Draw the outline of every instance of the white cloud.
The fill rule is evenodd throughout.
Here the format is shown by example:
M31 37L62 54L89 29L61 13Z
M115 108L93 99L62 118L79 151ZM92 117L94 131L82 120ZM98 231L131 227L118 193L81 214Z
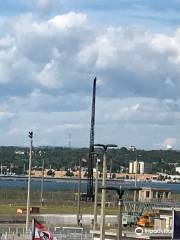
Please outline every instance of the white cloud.
M0 121L4 120L2 121L7 120L13 117L14 115L15 114L5 111L0 111Z
M96 72L102 83L105 89L103 89L105 95L111 95L111 88L114 95L118 96L125 93L129 95L142 96L147 96L161 98L177 97L180 89L180 83L179 79L180 75L179 67L178 63L180 58L178 30L171 37L164 34L154 34L149 31L144 31L141 29L111 27L99 29L90 24L86 15L81 13L70 12L66 14L56 16L48 20L38 21L33 19L31 14L19 17L15 22L15 28L11 29L12 35L7 42L8 44L2 49L0 54L7 57L4 67L4 58L0 63L3 64L1 72L2 76L1 79L8 79L4 82L13 80L10 73L14 74L9 68L9 63L17 61L22 62L22 59L27 62L23 72L28 76L28 63L31 68L31 78L34 83L51 88L55 86L60 88L68 86L70 82L76 85L77 80L72 78L77 74L86 77L93 72ZM158 92L159 87L165 90ZM175 88L169 88L171 84ZM2 42L4 42L4 37L1 38ZM71 67L71 72L67 70ZM15 68L15 73L18 74Z
M86 15L81 13L69 12L69 13L62 15L55 16L55 17L49 20L50 25L51 24L55 27L60 30L65 30L69 28L78 27L83 24L87 23L87 17Z
M52 62L45 64L45 65L42 70L38 75L37 79L41 84L43 86L50 88L55 88L59 87L58 80L58 67L55 61L53 60L50 61Z
M110 99L103 98L97 100L98 103L97 116L101 123L105 123L108 122L112 124L116 123L117 124L130 124L139 125L144 124L149 125L153 125L155 124L160 126L163 125L165 126L170 125L175 125L175 126L179 124L180 116L180 102L173 101L169 100L164 100L145 98L140 98Z
M52 138L56 131L63 136L62 142L65 143L68 132L73 132L75 138L82 138L81 145L88 145L89 134L92 79L97 74L97 94L96 133L97 139L104 141L105 136L111 141L126 145L131 144L129 139L136 141L135 136L139 130L150 140L145 140L143 136L138 137L138 144L144 147L153 142L153 132L156 137L154 144L163 143L162 139L176 139L175 146L180 141L176 129L179 125L180 119L180 72L179 68L180 58L180 31L178 30L171 34L157 33L132 27L128 28L118 27L95 26L85 13L68 12L64 14L41 19L34 18L33 14L22 15L9 20L5 22L9 27L6 32L2 32L3 26L0 26L0 87L2 112L0 114L0 118L8 120L4 129L12 136L17 137L18 132L22 137L24 132L29 128L35 129L38 133L38 141L43 143L42 139L48 139L54 143L61 143L58 137ZM38 1L39 6L45 9L51 1ZM8 135L3 139L8 142Z
M0 38L0 50L3 49L1 50L11 47L13 45L14 45L15 42L14 41L15 39L13 37L8 36Z

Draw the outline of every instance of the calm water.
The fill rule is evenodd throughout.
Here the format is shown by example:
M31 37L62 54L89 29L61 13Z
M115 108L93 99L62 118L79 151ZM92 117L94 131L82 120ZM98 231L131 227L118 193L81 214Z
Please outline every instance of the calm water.
M47 179L49 180L45 179L44 182L44 191L53 191L66 190L70 190L77 189L78 187L78 180L69 180L63 179L59 180L51 179L53 180ZM10 178L4 177L6 178L0 178L0 188L27 188L27 179L23 178L21 179L14 177ZM138 182L137 185L139 187L147 186L149 187L166 188L172 190L173 192L177 192L180 193L180 184L171 184L160 182L152 182L154 183L146 182ZM133 182L129 182L121 183L118 181L108 181L106 185L119 187L120 185L126 187L133 187L134 183ZM31 188L35 190L36 190L40 189L41 185L41 179L32 179L31 182ZM82 191L86 191L86 182L84 179L82 182Z

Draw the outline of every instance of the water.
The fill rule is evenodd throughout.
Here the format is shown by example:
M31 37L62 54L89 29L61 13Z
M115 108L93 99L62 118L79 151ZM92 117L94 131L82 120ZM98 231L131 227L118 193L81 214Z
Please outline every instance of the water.
M44 179L44 191L53 191L66 190L70 190L77 189L78 185L78 184L77 180L73 181L63 180L50 180ZM21 179L15 177L11 178L0 178L0 188L14 188L26 189L27 188L28 180L24 178L19 178ZM41 186L41 179L31 179L31 189L36 190L40 190ZM82 183L82 190L84 187L85 183Z
M44 191L49 191L70 190L74 190L78 188L78 180L68 179L44 179ZM1 189L6 188L10 188L8 189L15 188L26 189L27 187L27 178L9 177L1 177L0 180L0 187ZM147 187L162 188L166 188L174 192L180 193L180 184L176 183L170 184L172 183L156 182L137 182L137 187ZM130 182L130 181L122 183L123 182L116 181L112 180L114 181L108 181L107 184L109 186L120 187L120 185L123 187L134 187L134 182ZM31 179L31 188L34 190L40 190L41 186L41 179L39 178L33 179L35 178ZM82 180L82 186L81 184L82 191L86 191L86 186L87 182L86 180Z

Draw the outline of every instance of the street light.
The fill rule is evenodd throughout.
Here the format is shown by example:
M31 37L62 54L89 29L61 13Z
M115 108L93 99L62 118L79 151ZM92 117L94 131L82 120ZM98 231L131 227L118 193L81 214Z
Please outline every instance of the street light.
M98 172L99 168L98 170L99 166L98 168L100 160L101 159L98 159L99 154L97 153L95 153L96 157L97 157L96 160L96 168L95 183L95 191L94 206L94 216L93 229L96 230L97 224L97 209L98 193Z
M138 166L137 151L136 147L135 146L131 146L130 149L131 151L135 152L135 163L136 167L135 170L135 187L137 187L137 178ZM134 213L136 210L136 205L137 197L137 193L138 192L134 191Z
M26 233L28 233L29 226L29 222L30 206L30 193L31 177L31 170L32 156L32 152L33 136L33 131L29 131L29 134L28 135L30 139L30 147L29 162L28 178L28 185L27 200L26 218Z
M137 152L137 150L135 146L131 146L130 149L132 152L135 152L135 162L136 166L135 171L135 187L137 187L137 179L138 165Z
M106 182L107 166L106 160L107 150L108 148L117 147L117 145L113 144L106 144L108 145L102 144L94 144L95 147L99 147L103 149L103 170L102 187L103 185L104 189L102 189L101 206L101 216L100 233L100 240L104 240L105 238L104 239L105 233L105 210L106 194L105 188L106 186Z
M118 195L118 207L117 224L117 240L122 240L122 219L123 205L123 201L122 197L125 191L135 191L143 189L141 188L121 188L121 185L120 188L116 187L101 187L101 189L109 190L114 191L116 191Z

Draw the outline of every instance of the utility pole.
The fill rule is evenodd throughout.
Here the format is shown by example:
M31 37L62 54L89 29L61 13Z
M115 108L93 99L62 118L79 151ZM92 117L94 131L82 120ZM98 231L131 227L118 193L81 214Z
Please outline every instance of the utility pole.
M82 158L80 155L79 164L79 174L78 189L78 199L77 214L77 224L79 227L81 219L80 214L80 208L81 194L81 172L82 162Z
M120 198L119 196L118 205L118 209L117 224L118 228L117 229L117 240L121 240L122 238L122 218L123 206L123 202L122 197Z
M100 233L100 240L104 240L105 238L105 211L106 194L106 193L105 189L103 189L102 192L101 207L101 218ZM107 147L106 149L104 148L103 164L103 173L102 186L105 187L106 187L106 176L107 170L106 157L106 153Z
M29 223L30 207L30 194L31 178L31 172L32 156L32 152L33 136L33 131L30 131L28 137L29 135L30 141L30 147L29 162L28 180L28 185L27 198L27 202L26 217L26 233L28 233L29 227Z
M121 188L121 185L120 188L114 187L108 186L110 187L102 187L102 189L104 188L105 190L109 190L116 191L118 195L118 207L117 224L118 228L117 229L117 240L122 240L122 220L123 204L123 200L122 198L125 191L134 191L141 190L141 188Z
M105 191L106 186L106 182L107 166L106 160L107 156L107 149L110 147L117 147L117 145L111 144L103 145L105 144L95 144L94 146L103 148L103 172L102 185L103 189L102 187L101 205L101 216L100 233L100 240L104 240L105 238L105 211L106 195L106 189Z
M137 151L136 147L134 147L135 155L136 170L135 173L135 188L137 188L137 179L138 165L139 165L138 162L137 155ZM134 212L136 212L136 206L137 196L137 192L135 189L134 194Z

